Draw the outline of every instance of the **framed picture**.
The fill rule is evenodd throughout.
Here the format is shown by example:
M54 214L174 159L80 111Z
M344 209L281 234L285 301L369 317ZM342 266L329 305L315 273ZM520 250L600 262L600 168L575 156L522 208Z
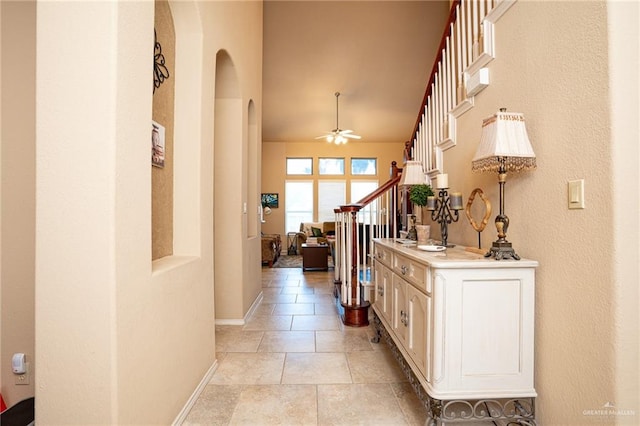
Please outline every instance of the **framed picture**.
M165 160L165 127L156 122L152 120L152 148L151 152L152 156L152 166L163 168Z
M261 202L263 207L278 208L278 194L276 193L264 193L262 194L261 195Z

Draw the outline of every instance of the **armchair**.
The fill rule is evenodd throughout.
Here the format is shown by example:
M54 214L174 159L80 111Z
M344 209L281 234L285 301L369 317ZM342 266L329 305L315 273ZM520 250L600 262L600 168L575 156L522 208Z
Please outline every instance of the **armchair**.
M261 251L261 257L262 263L267 263L270 268L274 266L273 265L278 259L282 248L281 237L279 234L262 234Z

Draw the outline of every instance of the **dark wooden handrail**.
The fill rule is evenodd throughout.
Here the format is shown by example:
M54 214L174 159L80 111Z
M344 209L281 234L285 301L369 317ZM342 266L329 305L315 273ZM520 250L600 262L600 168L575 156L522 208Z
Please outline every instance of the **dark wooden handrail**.
M379 187L373 192L369 194L357 202L356 204L360 205L365 206L369 204L381 195L396 186L401 180L401 176L397 176L392 178Z
M426 103L428 98L431 94L431 87L434 82L438 67L439 62L442 60L442 52L445 47L447 37L449 36L449 29L451 24L455 23L457 6L459 5L461 0L453 0L452 3L448 20L446 23L437 53L434 62L428 82L425 89L425 93L419 111L412 133L409 139L410 147L413 148L413 141L426 108Z
M363 206L370 204L374 200L387 191L391 189L398 184L401 178L401 173L402 169L397 167L397 162L393 160L392 165L392 176L389 180L379 187L373 192L369 194L354 204L359 204Z

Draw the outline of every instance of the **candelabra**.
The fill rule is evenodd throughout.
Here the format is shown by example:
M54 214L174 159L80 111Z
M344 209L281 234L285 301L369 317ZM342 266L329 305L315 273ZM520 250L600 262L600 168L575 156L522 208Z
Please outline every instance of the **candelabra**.
M431 219L440 224L441 229L442 245L446 247L453 247L454 245L447 245L448 235L448 225L459 220L459 215L458 211L463 209L462 202L462 197L461 193L455 192L449 195L446 187L438 188L438 197L432 196L428 197L427 202L427 210L431 211Z

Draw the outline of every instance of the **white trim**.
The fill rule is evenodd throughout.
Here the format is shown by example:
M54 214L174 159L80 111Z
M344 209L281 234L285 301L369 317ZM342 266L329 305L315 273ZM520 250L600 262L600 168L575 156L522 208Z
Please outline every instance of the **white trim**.
M211 380L219 364L217 358L207 371L202 379L182 409L178 414L174 420L171 426L178 426L183 424L191 410L202 393Z
M247 313L244 318L244 324L251 317L263 299L263 292L261 291L254 301L252 305L249 309Z
M491 9L484 19L488 21L493 23L497 22L508 9L515 4L517 0L501 0Z
M243 319L216 319L215 321L215 325L229 325L238 326L245 325L245 320Z
M469 74L465 73L466 81L467 92L468 96L474 96L476 95L489 85L490 81L489 73L489 69L485 67L480 69L474 74Z
M467 98L459 102L454 109L451 110L451 114L457 119L474 106L474 99L472 96L471 98Z
M434 146L432 152L432 156L433 154L435 158L433 160L435 163L435 167L428 170L427 175L433 180L437 174L443 173L443 165L442 167L443 159L442 150L439 146Z
M263 299L263 292L261 291L254 301L252 305L248 311L242 319L215 319L215 325L233 325L237 326L246 325L247 321L253 314Z

